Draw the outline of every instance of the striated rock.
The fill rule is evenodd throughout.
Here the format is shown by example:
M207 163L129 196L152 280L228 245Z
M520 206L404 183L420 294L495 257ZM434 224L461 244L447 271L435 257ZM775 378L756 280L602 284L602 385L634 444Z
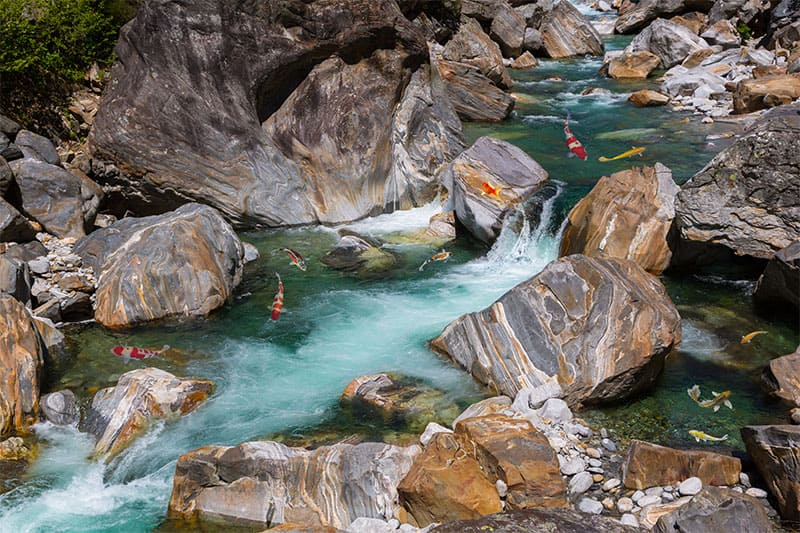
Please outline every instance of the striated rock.
M720 76L701 68L682 71L681 73L673 72L674 69L678 69L683 67L675 67L668 72L661 86L661 91L672 97L683 96L687 96L694 97L696 93L701 92L707 97L712 97L726 94L725 79Z
M671 256L667 238L675 213L674 207L675 197L679 190L673 179L670 169L658 162L652 167L635 167L602 177L591 191L570 211L560 246L560 257L578 253L593 257L605 256L632 260L650 273L658 275L668 267Z
M28 426L36 421L39 407L39 398L41 375L46 349L25 306L10 295L0 293L0 436L5 436L18 431L25 431Z
M739 46L741 42L741 37L729 19L720 20L706 28L699 36L711 45L717 45L723 48L730 48Z
M691 12L669 18L669 20L678 24L685 26L695 34L699 35L702 29L706 27L708 20L708 18L706 14L698 12Z
M86 228L91 228L103 193L99 186L84 176L77 175L57 166L44 162L28 158L12 162L11 165L20 194L24 213L40 222L47 232L60 237L72 237L77 238L85 235Z
M500 412L508 408L512 405L512 401L509 397L500 395L500 396L491 397L473 404L468 407L452 422L452 428L460 421L470 418L487 416L496 413Z
M589 54L596 56L602 55L604 50L604 44L596 29L580 11L567 0L560 0L544 18L539 28L542 35L544 49L550 58L561 58Z
M392 519L398 512L396 485L408 471L420 449L417 445L405 448L378 443L365 443L354 445L340 443L311 450L287 447L279 443L258 441L231 447L207 446L184 454L178 459L168 513L170 518L203 518L226 524L252 527L296 523L308 528L334 527L338 530L347 528L357 517Z
M503 56L500 48L483 30L480 24L473 19L466 19L461 25L458 32L445 46L441 53L442 59L447 61L466 64L477 68L479 72L488 78L501 89L508 89L512 87L513 83L508 72L503 63Z
M665 19L657 19L635 37L629 46L625 49L626 53L641 51L649 51L660 59L662 68L670 68L680 63L693 52L703 49L708 48L709 44L685 27Z
M76 398L72 391L65 389L65 390L43 395L40 400L40 406L42 417L46 420L57 425L69 425L74 424L79 421L80 415Z
M715 54L715 49L711 47L698 50L691 53L681 62L681 66L682 66L688 69L691 69L700 65L707 59L711 56Z
M29 308L31 307L31 294L32 280L30 271L27 263L19 260L7 257L4 254L0 256L0 293L4 293L10 295L25 305Z
M709 11L709 23L713 25L719 21L726 20L732 20L747 24L758 33L759 18L764 18L771 8L773 4L768 0L716 0Z
M509 7L510 8L498 10L491 23L490 30L490 35L493 40L499 44L504 56L512 58L518 56L522 53L526 23L525 17L521 13Z
M424 31L405 17L394 0L332 0L324 3L283 0L253 7L233 6L221 0L201 0L175 8L173 4L143 4L120 38L112 79L93 123L90 145L100 180L114 187L118 202L140 215L162 212L192 200L213 205L236 224L273 226L345 221L392 209L397 198L413 198L420 186L412 175L394 183L387 182L393 163L392 134L395 116L413 72L428 59ZM412 151L415 139L407 139L406 151ZM175 47L174 42L192 42L193 46ZM415 169L430 179L425 166ZM155 54L164 59L155 64L150 60Z
M622 533L631 532L637 530L623 525L615 519L608 517L588 515L571 509L528 509L509 511L471 520L463 520L446 523L433 528L429 533L483 533L487 531L494 531L506 533L548 533L552 532L567 533Z
M498 236L505 218L522 203L531 197L548 179L548 174L543 168L520 149L510 143L490 137L481 137L469 148L448 165L443 172L442 181L449 188L454 202L456 219L476 238L487 243L493 242ZM500 188L496 196L488 194L483 190L483 183L487 183L495 188Z
M0 198L0 242L26 242L35 239L36 230L25 217L20 214L15 208Z
M698 173L682 185L676 201L675 229L680 241L673 246L673 264L693 265L700 261L713 261L715 256L732 252L736 255L767 259L800 238L800 169L796 155L800 149L800 117L795 106L788 106L770 111L755 123L734 143L721 152Z
M747 426L741 429L742 438L751 457L770 492L777 502L779 512L784 520L795 522L800 521L800 467L800 426L792 425L774 425L770 426Z
M754 292L754 299L760 306L774 311L784 306L788 311L796 313L800 311L800 241L795 241L794 243L778 251L768 263L759 279Z
M92 266L98 279L95 319L104 326L112 328L126 327L137 323L184 316L204 316L224 304L230 298L233 289L241 279L243 250L240 240L231 227L214 208L189 203L173 212L159 216L122 219L107 228L101 229L76 243L74 252L82 257L84 263Z
M779 76L770 76L753 79L746 79L739 81L734 92L733 100L734 114L747 113L766 108L787 104L800 97L800 73Z
M462 439L465 449L469 449L469 443L473 443L476 457L482 469L488 476L490 481L502 480L507 487L506 506L509 510L517 509L566 506L566 488L560 473L560 468L555 451L551 447L546 436L534 428L528 420L511 418L502 413L459 421L455 426L455 435Z
M573 255L550 263L539 274L515 287L485 310L465 315L448 325L432 345L468 371L479 381L509 396L515 396L519 390L552 381L559 382L568 403L595 403L618 400L649 386L661 370L665 356L680 339L680 317L660 282L631 261Z
M642 509L639 513L639 525L646 530L652 530L655 525L662 516L668 515L685 505L692 499L688 496L682 497L667 503L647 503L646 500L650 499L658 502L662 501L660 497L656 496L645 496L639 501L639 505L643 505Z
M0 156L0 201L4 197L7 192L13 179L13 172L4 157ZM0 142L0 147L2 147L2 142Z
M419 440L423 447L427 446L434 436L439 433L453 433L452 430L434 422L430 422L426 427L424 431L420 436Z
M150 367L127 372L120 377L116 386L103 389L97 392L92 401L87 417L85 430L99 438L94 450L95 455L114 455L126 447L153 420L166 419L186 414L194 409L212 393L214 386L211 381L186 378L178 378L171 374L159 369Z
M70 362L71 353L68 348L65 335L55 326L54 322L47 318L39 316L34 314L33 319L41 339L46 349L44 356L44 365L50 375L57 375L65 370L66 365Z
M531 27L526 27L523 42L523 49L532 53L538 54L544 51L544 43L542 34L539 30Z
M431 44L430 60L432 67L443 83L449 100L461 119L467 121L482 121L497 122L503 120L510 114L514 104L514 99L496 85L475 66L465 63L445 60L441 56L442 49L439 45Z
M656 68L660 65L661 59L654 54L646 50L630 52L623 52L622 55L612 58L608 65L608 75L613 78L645 78Z
M520 70L534 68L538 65L538 60L528 51L526 51L518 57L511 63L510 68Z
M16 135L14 142L23 152L26 158L32 158L51 165L60 165L60 160L55 145L47 138L27 130L20 130Z
M381 244L359 235L345 232L331 251L321 258L321 262L331 268L348 272L354 272L361 276L381 274L395 267L398 260L395 254L381 248Z
M711 452L691 450L679 450L638 440L632 440L623 469L623 484L629 489L643 489L656 486L673 485L693 476L699 478L704 485L733 485L738 482L741 471L741 461L737 458Z
M667 15L678 15L694 11L706 13L713 6L713 0L641 0L635 4L633 8L625 11L617 20L615 24L615 32L623 34L630 34L640 31L657 18Z
M93 315L93 310L91 301L89 295L83 292L75 291L71 291L63 300L59 301L60 312L61 320L68 322L77 322L91 319Z
M655 533L672 533L676 531L685 531L695 533L714 533L721 532L736 533L769 532L774 530L762 504L754 498L723 487L706 487L687 503L679 508L659 518L652 530Z
M646 107L666 105L670 101L670 97L659 92L645 89L633 92L627 100L638 107Z

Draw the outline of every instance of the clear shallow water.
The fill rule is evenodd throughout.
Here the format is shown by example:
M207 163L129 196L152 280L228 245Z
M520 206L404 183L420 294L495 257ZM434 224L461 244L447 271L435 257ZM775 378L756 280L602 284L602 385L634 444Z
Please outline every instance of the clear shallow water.
M113 385L123 372L145 365L133 362L128 367L109 353L113 345L174 346L164 358L147 362L179 375L212 379L218 387L214 395L195 412L179 420L157 424L109 465L87 461L93 442L72 428L37 425L40 454L33 467L0 498L0 531L151 531L163 524L176 458L186 451L208 444L231 445L257 438L277 438L291 442L321 442L354 434L401 443L408 437L402 428L390 428L346 417L338 407L338 397L349 380L365 373L394 370L418 378L444 391L448 401L462 408L485 393L468 375L429 351L426 343L456 316L485 307L514 285L534 275L557 255L557 236L567 211L603 175L637 164L661 162L672 168L679 183L698 171L722 146L706 142L706 136L731 127L683 122L685 116L658 109L636 109L624 100L630 90L641 88L597 76L600 60L545 61L540 68L515 75L519 100L514 117L500 125L468 125L469 140L488 134L509 140L538 160L560 184L560 194L548 205L542 226L531 220L519 232L505 231L492 251L465 240L447 248L454 254L448 262L429 264L422 273L417 267L437 249L416 245L391 245L402 261L397 269L382 279L361 279L326 269L318 260L337 239L334 229L322 228L247 234L242 238L257 245L263 257L249 268L233 302L211 319L113 334L91 326L71 335L75 363L52 388L69 386L86 402L98 388ZM693 444L685 431L698 428L715 435L731 434L728 444L740 449L737 430L740 425L780 419L782 411L769 402L758 386L758 371L769 358L791 352L799 341L796 326L757 318L750 309L748 281L732 283L713 278L666 279L667 286L684 319L684 344L668 359L666 370L654 390L624 405L581 413L589 420L616 429L619 435L678 445ZM423 227L440 206L432 206L349 224L348 229L388 239ZM708 398L710 390L731 390L734 409L713 414L692 404L684 390L696 382ZM562 127L567 110L573 115L571 127L590 153L588 162L567 158ZM274 271L280 271L287 291L284 312L277 323L268 319L276 285ZM310 267L305 274L289 266L286 254L270 252L284 245L302 251ZM646 145L644 157L603 164L595 159L600 155L612 156L633 146ZM747 345L737 344L740 336L757 328L770 331ZM579 96L588 86L610 89L612 96ZM610 41L610 48L624 46L624 40ZM547 81L555 75L567 81Z

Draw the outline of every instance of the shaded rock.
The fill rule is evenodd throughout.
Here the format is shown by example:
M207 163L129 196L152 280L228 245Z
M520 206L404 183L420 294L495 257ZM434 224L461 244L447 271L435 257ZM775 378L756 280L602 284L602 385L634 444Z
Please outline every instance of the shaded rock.
M510 68L515 69L529 69L538 66L538 61L528 50L518 57L511 63Z
M734 92L733 101L734 113L746 113L790 103L800 96L800 73L781 76L771 76L752 79L746 79L739 81Z
M22 128L20 124L6 116L0 114L0 132L1 132L10 138L13 139Z
M26 157L36 159L42 162L52 165L60 165L60 160L55 145L47 138L27 130L20 130L15 137L15 144L22 150Z
M0 242L24 242L33 240L35 238L36 230L25 217L20 214L14 207L0 198Z
M800 149L800 117L795 106L776 109L762 117L731 145L721 152L698 173L682 185L676 200L675 228L680 241L673 244L673 264L694 265L699 262L713 261L723 253L767 259L800 238L800 169L796 155Z
M43 395L40 400L40 408L42 416L45 420L57 425L70 425L75 423L79 420L80 415L75 397L71 390L65 389L65 390Z
M395 267L398 261L397 256L389 251L382 249L379 243L358 235L344 232L332 250L328 252L321 258L321 262L331 268L348 272L353 272L359 275L374 275L383 273Z
M46 352L44 356L44 365L49 375L57 375L64 371L69 363L71 354L67 346L66 337L55 325L51 319L45 317L34 315L34 323L38 331L42 341L46 348ZM57 300L50 300L54 302Z
M646 50L629 52L624 52L619 56L612 59L608 65L608 75L613 78L645 78L656 68L660 65L661 59L654 54Z
M10 295L28 307L31 308L31 296L32 278L27 263L19 260L0 255L0 293L4 293Z
M570 211L560 246L560 257L577 253L593 257L605 256L632 260L649 272L657 275L667 268L672 254L667 241L667 236L675 215L674 202L679 189L673 180L671 170L657 162L654 167L635 167L602 177L591 191Z
M473 454L473 450L454 434L440 433L433 437L426 448L415 460L408 473L397 486L400 504L409 518L408 522L421 527L437 522L445 522L478 517L498 512L503 508L494 483L486 475Z
M214 208L190 203L173 212L158 216L139 218L125 218L106 228L98 230L75 244L74 252L81 256L85 264L92 266L98 279L95 319L106 327L124 327L141 322L185 316L203 316L224 304L241 278L243 250L240 240L231 227Z
M673 485L693 476L699 478L704 485L733 485L738 482L741 471L741 461L737 458L711 452L692 450L679 450L638 440L632 440L623 469L623 484L629 489L643 489L656 486Z
M461 15L464 17L471 17L483 23L490 23L497 15L499 11L511 6L511 4L505 0L461 0Z
M714 24L720 21L727 20L733 20L746 24L758 33L758 26L763 24L766 20L760 21L755 20L758 18L766 18L761 16L761 14L770 10L772 3L767 0L716 0L709 11L709 24Z
M645 89L632 93L628 99L628 101L639 107L648 107L665 105L670 101L670 97L659 92Z
M530 422L524 419L516 419L500 414L462 420L455 425L455 435L462 439L467 450L470 442L474 444L476 458L491 481L502 480L507 487L506 506L509 510L537 507L558 507L566 505L565 495L566 488L561 476L558 460L546 437L532 426Z
M460 421L470 418L486 416L503 411L511 406L512 402L509 397L500 395L480 401L468 407L452 422L452 428Z
M20 260L25 262L29 262L39 257L46 256L48 252L46 248L38 241L34 240L23 244L19 244L6 248L4 255L7 257Z
M715 54L715 49L710 47L698 50L691 53L681 62L681 66L683 66L688 69L691 69L700 65L707 59L711 56Z
M13 172L5 159L0 155L0 199L2 199L6 194L13 179ZM2 144L0 141L0 147ZM2 149L6 149L3 146Z
M340 443L311 450L287 447L279 443L258 441L231 447L207 446L184 454L178 459L168 513L169 518L208 519L230 525L236 524L251 527L295 523L311 528L330 527L345 529L358 517L392 519L398 512L396 485L408 471L420 449L417 445L405 448L378 443L365 443L354 445Z
M85 430L99 438L94 450L95 455L109 454L113 456L126 447L154 420L171 418L183 415L193 410L210 395L214 387L211 381L186 378L178 378L167 372L154 368L145 368L127 372L121 376L116 386L103 389L97 392L92 401L87 417Z
M512 58L520 55L523 48L524 35L526 26L525 16L510 8L498 10L490 25L490 35L493 40L498 43L504 56Z
M649 51L660 59L662 68L669 68L679 64L691 53L709 47L708 43L685 27L665 19L657 19L635 37L631 43L625 50L626 52Z
M482 121L497 122L502 120L508 116L513 108L514 102L512 97L496 85L475 66L460 62L445 60L441 58L441 47L432 44L430 58L431 64L437 75L443 82L447 96L460 118L466 121Z
M783 400L794 407L800 407L800 346L794 353L780 357L771 360L769 364L764 370L762 376L762 381L767 389L775 396Z
M741 38L730 20L721 20L707 27L699 36L711 45L717 45L723 48L730 48L739 46L741 42Z
M699 35L702 29L706 27L708 20L708 18L706 14L698 12L691 12L669 18L669 20L678 24L685 26L695 34Z
M431 422L426 427L424 431L420 436L419 440L423 447L427 446L434 436L439 433L454 433L451 429L444 427L437 423Z
M166 4L143 4L120 38L112 80L94 121L90 146L105 184L118 186L119 202L138 214L162 212L192 200L211 204L236 224L276 226L352 220L390 208L398 193L386 183L392 161L390 138L394 113L413 70L426 61L427 51L423 31L406 18L394 0L335 0L321 4L288 0L248 9L234 8L221 0L201 0L176 9ZM174 47L173 42L190 40L194 46ZM155 54L164 59L156 64L149 61ZM389 199L382 194L387 189L393 192ZM166 146L170 157L162 156Z
M449 188L454 202L456 219L476 238L487 243L493 242L499 234L505 217L538 190L548 178L548 174L543 168L520 149L510 143L490 137L481 137L469 148L448 165L443 172L442 181ZM496 195L487 194L483 189L483 183L487 183L495 188L500 188Z
M767 487L777 502L779 512L784 520L795 522L800 521L800 467L800 427L793 425L775 425L771 426L746 426L740 431L749 454L752 458Z
M601 37L586 17L574 6L568 0L560 0L544 18L539 28L542 35L544 49L550 58L561 58L589 54L596 56L603 55L604 45Z
M23 159L11 163L22 201L22 210L29 216L40 222L47 232L60 237L80 237L85 235L86 228L91 228L102 193L98 186L86 178L74 174L58 166L31 159Z
M783 305L788 311L797 313L800 309L800 240L778 251L768 263L759 279L754 292L754 299L760 306L773 310Z
M640 526L647 530L652 530L655 525L662 516L668 515L685 505L691 500L690 496L681 497L674 501L666 503L649 503L645 500L652 500L658 502L662 501L661 498L654 496L645 496L640 501L639 505L643 505L642 509L639 513L639 518Z
M528 387L520 390L517 394L513 403L513 407L524 414L528 411L541 408L546 402L552 398L556 398L560 397L563 391L558 383L549 381L536 387Z
M552 532L567 533L622 533L635 531L612 518L599 516L587 515L571 509L528 509L504 512L477 519L456 521L440 525L432 529L429 533L484 533L488 531L494 531L508 533L548 533Z
M0 151L0 156L8 162L14 161L15 160L22 159L24 156L23 152L13 143L8 146Z
M59 301L60 312L61 320L68 322L77 322L91 319L94 313L91 301L89 295L83 292L75 291L71 291L64 299Z
M755 499L726 488L716 487L706 487L683 506L659 518L652 530L657 533L671 533L675 531L689 531L693 533L742 532L768 532L774 530L763 506Z
M527 27L524 34L523 47L524 50L536 54L544 50L544 40L541 32L537 29L531 27Z
M0 294L0 401L0 437L19 431L25 431L28 426L36 421L38 413L41 375L46 349L39 335L33 320L24 305L8 294Z
M499 47L483 30L478 22L473 19L468 19L461 24L458 32L445 46L441 53L442 60L466 64L477 68L479 72L488 78L500 88L509 89L513 84L509 74L503 63L503 56Z
M623 398L650 384L661 370L665 356L680 339L680 317L660 282L631 261L573 255L550 263L537 275L512 289L485 310L465 315L448 325L432 346L449 356L478 380L511 397L524 387L534 387L549 381L557 381L564 391L564 399L571 404L611 401Z
M665 15L677 15L694 11L707 12L713 6L713 0L641 0L635 4L633 8L621 13L615 24L615 29L617 33L627 34L634 33L644 28L654 20Z

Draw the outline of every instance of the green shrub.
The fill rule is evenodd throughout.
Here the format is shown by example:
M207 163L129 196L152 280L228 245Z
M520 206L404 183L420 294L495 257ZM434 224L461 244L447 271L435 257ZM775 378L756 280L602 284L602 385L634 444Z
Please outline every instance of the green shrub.
M742 39L746 41L752 39L752 31L748 24L740 21L736 27L737 32L739 33Z

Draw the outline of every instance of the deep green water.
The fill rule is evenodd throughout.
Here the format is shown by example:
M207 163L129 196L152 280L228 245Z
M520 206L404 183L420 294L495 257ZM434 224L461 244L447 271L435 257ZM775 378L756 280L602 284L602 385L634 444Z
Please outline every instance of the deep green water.
M600 60L546 61L537 69L516 75L519 100L514 117L500 125L468 125L468 138L491 134L520 146L545 167L559 184L559 194L546 208L543 225L533 221L518 234L507 230L491 251L464 239L447 248L455 254L450 261L417 268L436 249L418 245L391 245L402 261L390 275L377 279L361 279L327 269L318 261L336 240L335 229L319 228L244 234L243 239L256 245L263 257L248 270L233 302L210 319L113 334L93 325L71 334L75 363L51 388L71 387L86 403L97 388L112 385L122 373L145 364L125 365L108 351L113 345L173 346L165 358L147 362L176 374L211 378L218 387L213 397L193 413L177 421L157 424L109 465L87 461L93 442L73 429L39 425L35 431L41 444L39 457L26 475L9 483L13 488L0 496L0 531L150 531L163 524L175 462L180 453L208 444L230 445L253 439L276 438L293 443L317 443L352 435L403 443L409 436L406 428L353 418L339 408L338 398L345 385L356 376L379 371L398 371L444 391L442 423L449 422L452 413L486 394L468 375L429 351L426 342L459 315L485 307L516 284L532 276L557 255L557 235L568 209L593 186L599 176L638 164L662 163L672 168L678 182L684 181L711 159L723 144L706 138L732 128L726 124L704 125L664 109L637 109L626 102L627 92L638 87L599 77ZM783 410L769 401L757 384L760 369L770 358L792 352L798 343L797 325L756 317L749 302L752 281L698 275L664 280L683 317L683 344L668 360L665 371L654 390L626 404L582 413L587 420L615 429L620 438L643 438L672 445L693 445L688 429L731 435L725 446L700 444L708 448L740 450L739 426L783 419ZM362 221L347 227L370 235L387 238L424 227L440 206L434 204L420 209ZM716 413L694 406L684 391L696 382L707 396L711 390L731 390L734 409ZM590 153L588 162L567 158L562 127L567 110L572 114L571 128ZM274 272L280 272L286 288L285 311L278 322L268 320L276 285ZM285 245L303 252L310 267L305 274L289 266L286 255L270 251ZM648 148L642 158L601 164L597 156L614 156L634 145ZM746 346L738 343L740 336L757 328L769 331ZM580 96L589 86L609 89L612 95ZM612 48L625 45L620 40L608 42ZM547 81L557 75L565 81Z

